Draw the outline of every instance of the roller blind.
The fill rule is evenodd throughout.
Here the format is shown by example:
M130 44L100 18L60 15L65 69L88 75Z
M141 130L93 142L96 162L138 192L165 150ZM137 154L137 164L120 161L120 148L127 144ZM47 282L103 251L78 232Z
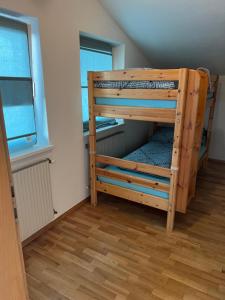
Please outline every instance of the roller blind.
M103 71L112 70L112 45L101 41L81 36L80 39L80 56L81 78L82 104L82 114L84 131L88 131L88 121L89 117L88 106L88 88L87 75L88 71ZM97 124L96 122L97 127L103 127L111 125L116 125L117 123L115 119L112 119L97 117Z
M0 76L9 77L31 77L29 51L28 36L27 25L13 20L10 20L6 18L0 17Z
M2 17L0 17L0 90L6 128L7 138L10 146L14 147L16 142L21 148L22 144L30 145L36 143L36 133L33 92L33 87L31 74L29 50L28 33L27 25L19 22Z

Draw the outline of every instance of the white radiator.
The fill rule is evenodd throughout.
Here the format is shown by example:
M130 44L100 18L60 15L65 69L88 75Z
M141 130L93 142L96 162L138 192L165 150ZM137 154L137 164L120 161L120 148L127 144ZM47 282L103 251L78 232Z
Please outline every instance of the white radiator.
M52 221L54 216L52 196L50 177L49 161L47 160L17 171L13 172L13 180L15 193L17 212L18 218L21 237L22 241L26 239Z

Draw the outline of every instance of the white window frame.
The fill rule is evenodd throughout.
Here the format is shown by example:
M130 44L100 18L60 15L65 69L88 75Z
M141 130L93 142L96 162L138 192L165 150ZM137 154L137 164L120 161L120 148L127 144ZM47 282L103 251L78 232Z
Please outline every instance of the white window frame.
M119 69L123 69L125 64L125 45L123 44L111 42L105 42L101 37L91 36L89 34L82 32L80 32L79 37L84 36L82 37L87 37L92 39L102 41L109 44L110 45L112 45L112 70ZM104 127L96 129L96 133L99 135L100 134L104 134L105 131L109 134L113 133L120 129L125 125L125 121L122 119L115 119L117 120L117 124ZM89 136L89 131L83 131L83 135L86 143ZM80 42L79 47L79 52L82 47ZM81 106L82 104L82 91L81 93ZM82 90L82 85L80 84L81 88L80 90ZM81 67L81 62L80 64L80 69ZM80 82L81 82L81 76L80 78ZM82 123L83 125L83 121L82 119Z
M33 84L34 111L35 113L35 122L37 134L37 143L26 149L10 153L10 158L12 163L15 164L21 160L25 160L27 158L30 160L33 155L37 155L37 157L40 153L43 157L44 152L48 153L49 158L49 152L53 147L49 141L48 126L47 120L46 103L44 88L42 61L41 49L40 40L39 23L38 19L33 17L25 16L8 11L0 10L0 16L4 17L20 22L27 24L28 30L29 57L30 60L31 76Z

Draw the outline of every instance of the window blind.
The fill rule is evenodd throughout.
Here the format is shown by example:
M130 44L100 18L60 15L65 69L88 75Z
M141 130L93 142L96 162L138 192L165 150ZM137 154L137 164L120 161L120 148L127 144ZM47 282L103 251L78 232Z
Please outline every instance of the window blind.
M33 86L31 74L29 50L28 32L27 25L19 22L2 17L0 17L0 90L7 135L8 142L10 147L14 148L16 143L21 148L29 146L32 144L36 143L37 134L36 133L35 118L33 92Z

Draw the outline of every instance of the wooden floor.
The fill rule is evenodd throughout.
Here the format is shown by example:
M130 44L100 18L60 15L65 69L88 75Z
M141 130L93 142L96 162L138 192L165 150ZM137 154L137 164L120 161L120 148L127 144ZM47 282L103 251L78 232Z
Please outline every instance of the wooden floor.
M160 211L129 202L107 197L101 200L97 208L93 210L88 203L71 214L50 230L24 249L25 260L30 296L31 300L63 299L89 300L93 299L124 300L178 299L193 300L225 299L225 165L210 163L208 169L200 172L197 195L186 216L179 213L176 217L176 226L174 232L171 236L167 236L165 231L166 215Z

